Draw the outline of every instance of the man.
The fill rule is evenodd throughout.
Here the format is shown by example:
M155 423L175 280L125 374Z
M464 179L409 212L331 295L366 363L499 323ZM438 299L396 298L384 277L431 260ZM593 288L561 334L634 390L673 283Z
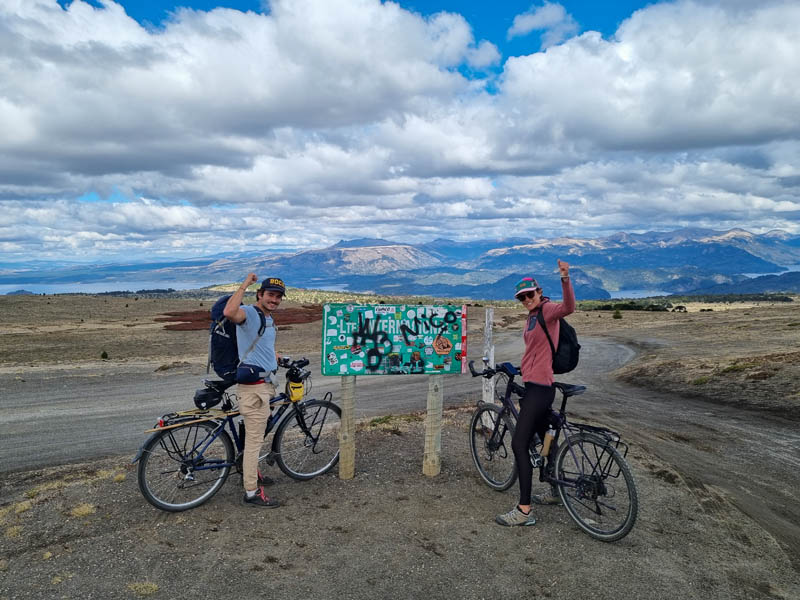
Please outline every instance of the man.
M263 441L267 421L270 415L270 399L275 396L274 375L278 368L275 347L276 330L271 314L280 304L285 294L285 285L280 278L266 278L256 293L256 302L251 305L242 305L242 300L249 286L259 281L255 273L250 273L241 285L228 301L223 311L224 316L237 325L237 343L240 362L237 372L239 411L243 418L245 427L243 465L244 505L272 508L281 505L277 500L266 495L262 484L268 485L273 482L268 478L262 477L258 470L258 457ZM260 315L264 315L263 327Z

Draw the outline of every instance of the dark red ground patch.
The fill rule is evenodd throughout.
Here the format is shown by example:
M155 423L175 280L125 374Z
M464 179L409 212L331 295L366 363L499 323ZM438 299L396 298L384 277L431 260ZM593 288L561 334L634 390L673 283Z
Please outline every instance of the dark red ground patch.
M167 330L183 331L196 330L208 330L210 323L210 310L195 310L197 311L173 312L166 313L161 317L156 317L156 321L166 321L171 323L163 326ZM278 309L272 313L277 327L286 325L308 323L322 319L322 305L303 305L302 307Z

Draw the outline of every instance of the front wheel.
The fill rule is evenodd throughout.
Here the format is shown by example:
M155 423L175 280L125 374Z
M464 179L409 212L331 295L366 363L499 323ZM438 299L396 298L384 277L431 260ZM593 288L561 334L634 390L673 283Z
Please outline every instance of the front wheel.
M555 473L560 497L568 513L582 530L598 540L608 542L616 541L626 536L634 526L638 513L638 493L630 467L624 458L610 442L597 434L581 432L569 437L560 447L556 456Z
M517 478L517 468L511 445L515 427L512 420L506 412L496 405L492 404L482 404L473 414L470 425L470 448L473 461L483 481L492 488L499 491L504 491L513 485Z
M272 449L278 466L286 475L299 480L306 480L325 473L334 467L339 459L339 436L341 425L341 409L336 405L326 400L309 400L292 406L289 415L280 423L274 437Z
M220 424L204 421L158 431L147 440L138 463L137 478L139 488L146 500L159 509L170 512L179 512L197 507L212 497L226 481L234 459L233 445L227 433L223 430L214 438L214 434Z

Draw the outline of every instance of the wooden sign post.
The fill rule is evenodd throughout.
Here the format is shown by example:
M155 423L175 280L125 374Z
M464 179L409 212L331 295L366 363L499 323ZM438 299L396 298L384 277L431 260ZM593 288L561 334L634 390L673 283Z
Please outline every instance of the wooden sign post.
M435 476L440 473L441 465L441 436L443 401L443 376L438 374L428 376L427 413L425 423L425 438L423 462L423 474L427 476Z
M355 469L355 408L356 376L341 376L341 391L342 395L341 406L342 412L339 442L340 447L339 478L344 479L350 479L354 477Z

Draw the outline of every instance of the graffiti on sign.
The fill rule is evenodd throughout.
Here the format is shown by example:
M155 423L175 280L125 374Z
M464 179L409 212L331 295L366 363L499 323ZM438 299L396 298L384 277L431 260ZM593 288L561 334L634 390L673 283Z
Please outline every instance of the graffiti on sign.
M323 347L322 375L352 375L458 373L466 372L466 306L444 305L367 305L333 303L324 305L322 341Z

